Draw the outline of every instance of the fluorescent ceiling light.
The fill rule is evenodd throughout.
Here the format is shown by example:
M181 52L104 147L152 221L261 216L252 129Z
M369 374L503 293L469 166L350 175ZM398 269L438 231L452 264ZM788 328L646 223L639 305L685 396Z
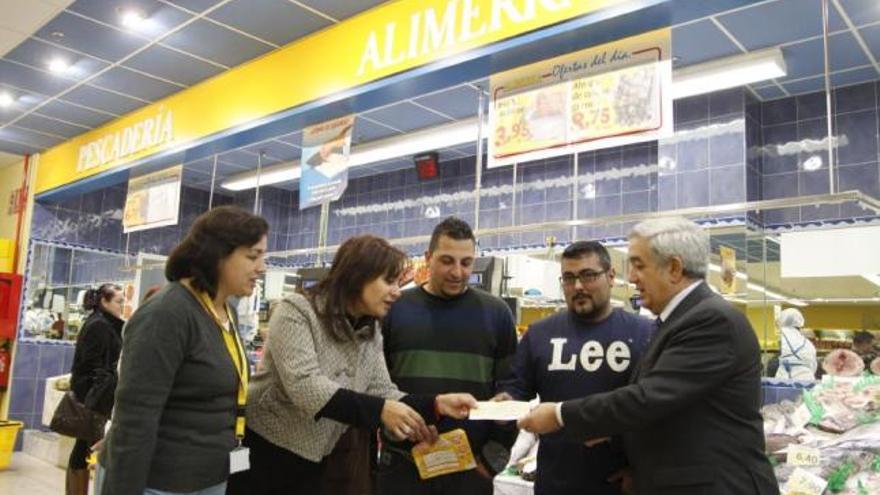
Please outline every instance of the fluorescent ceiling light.
M752 83L785 76L788 72L782 52L779 48L767 49L725 58L676 70L673 75L673 98L677 99L741 86Z
M396 158L407 157L428 150L435 150L473 142L478 133L476 117L402 135L383 139L352 147L349 163L349 168L375 163ZM301 172L299 159L268 167L259 173L259 186L263 186L300 179ZM220 185L224 188L235 191L250 189L258 186L256 170L232 177Z
M11 106L14 101L13 97L9 93L3 92L5 93L0 93L0 107L7 107Z
M711 92L786 75L786 66L781 50L776 47L687 67L674 72L673 97L678 98ZM354 146L349 161L349 167L353 167L416 154L421 152L445 148L474 142L477 134L477 118L472 118L403 135ZM299 160L267 167L260 175L259 185L263 186L296 180L300 177ZM257 188L257 172L248 172L234 177L222 183L223 188L236 191Z
M785 301L795 306L803 307L808 305L804 301L769 290L765 286L752 282L747 282L746 286L750 290L765 294L769 299ZM710 271L718 273L722 273L721 266L710 262L709 267ZM736 274L736 278L743 280L747 280L748 277L745 273L737 271Z
M66 72L69 68L68 63L64 60L60 58L53 58L48 64L48 68L51 72L60 73Z

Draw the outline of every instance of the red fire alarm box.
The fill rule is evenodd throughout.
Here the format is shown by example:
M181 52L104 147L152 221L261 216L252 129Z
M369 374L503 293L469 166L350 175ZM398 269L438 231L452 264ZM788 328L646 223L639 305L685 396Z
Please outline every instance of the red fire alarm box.
M438 163L438 154L435 152L430 152L413 157L419 180L428 180L436 178L439 174Z
M18 319L22 286L22 275L7 273L0 273L0 339L4 338L14 339L16 335L16 326Z

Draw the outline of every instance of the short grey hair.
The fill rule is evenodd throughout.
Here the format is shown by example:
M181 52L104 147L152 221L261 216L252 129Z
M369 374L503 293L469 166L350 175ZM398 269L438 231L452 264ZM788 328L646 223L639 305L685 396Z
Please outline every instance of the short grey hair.
M681 217L667 217L656 219L651 219L643 221L634 226L628 237L633 238L641 238L647 241L655 260L662 265L667 264L672 257L678 257L682 260L684 276L694 279L705 279L708 267L710 246L708 233L696 223Z

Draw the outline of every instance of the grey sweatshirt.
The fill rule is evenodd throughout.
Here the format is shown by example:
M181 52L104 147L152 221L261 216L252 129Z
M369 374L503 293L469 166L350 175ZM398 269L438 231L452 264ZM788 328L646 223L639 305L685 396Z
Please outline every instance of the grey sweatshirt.
M234 427L238 376L218 326L189 291L178 283L170 283L146 302L135 313L124 328L123 353L112 423L102 457L106 473L102 494L107 495L141 495L146 488L177 492L192 492L221 483L228 477L229 453L235 446Z

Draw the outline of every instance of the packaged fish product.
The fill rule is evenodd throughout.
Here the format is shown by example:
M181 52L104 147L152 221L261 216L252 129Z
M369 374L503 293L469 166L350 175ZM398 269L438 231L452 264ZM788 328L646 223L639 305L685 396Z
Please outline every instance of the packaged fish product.
M852 429L859 425L871 423L880 420L880 377L872 376L867 376L859 378L850 378L826 376L823 381L810 391L804 393L804 401L811 413L810 422L827 431L838 433L843 433Z

